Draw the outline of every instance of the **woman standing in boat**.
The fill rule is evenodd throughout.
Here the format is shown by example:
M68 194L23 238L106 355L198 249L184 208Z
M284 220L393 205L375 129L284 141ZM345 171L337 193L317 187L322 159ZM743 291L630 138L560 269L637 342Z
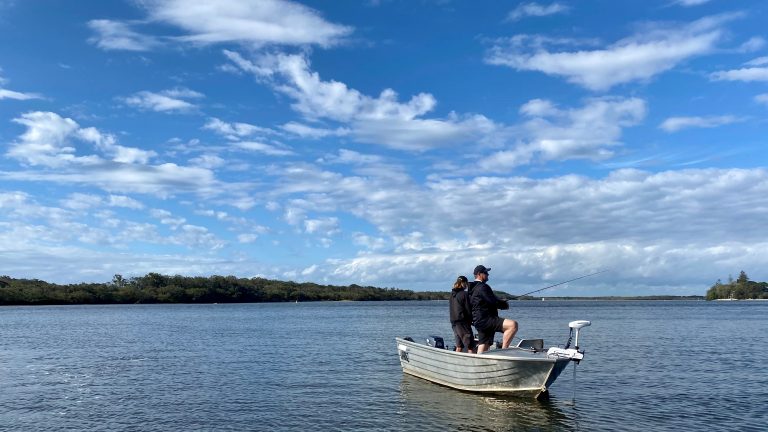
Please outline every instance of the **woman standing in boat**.
M468 353L475 353L475 341L472 329L472 314L471 307L466 289L468 286L468 279L464 276L459 276L453 286L450 301L450 318L455 338L456 347L455 352L463 352L465 348Z

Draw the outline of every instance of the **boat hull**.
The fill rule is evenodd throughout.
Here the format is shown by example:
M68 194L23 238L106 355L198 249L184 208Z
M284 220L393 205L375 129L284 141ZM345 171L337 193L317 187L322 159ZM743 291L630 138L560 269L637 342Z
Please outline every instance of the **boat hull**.
M485 393L539 397L546 393L549 387L566 367L571 360L549 356L544 352L533 352L527 349L513 348L494 350L479 355L455 352L409 341L401 338L396 338L401 365L403 372L439 384L463 391Z

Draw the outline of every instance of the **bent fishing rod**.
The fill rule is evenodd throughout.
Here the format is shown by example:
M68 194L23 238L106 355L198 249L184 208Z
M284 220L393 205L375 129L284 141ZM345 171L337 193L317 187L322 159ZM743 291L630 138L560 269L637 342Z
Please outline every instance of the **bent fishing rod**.
M597 272L585 275L555 284L542 288L523 294L514 297L515 299L523 297L528 295L534 293L541 291L561 285L577 280L592 276L609 271L610 270L606 269Z

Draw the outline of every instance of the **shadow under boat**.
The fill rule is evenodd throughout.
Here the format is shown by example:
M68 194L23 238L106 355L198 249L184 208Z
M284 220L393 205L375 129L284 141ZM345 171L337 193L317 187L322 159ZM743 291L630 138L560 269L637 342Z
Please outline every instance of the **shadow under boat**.
M410 375L404 374L400 386L400 398L401 430L452 430L489 430L500 431L523 430L556 431L567 429L574 424L574 418L566 414L559 406L559 401L554 398L540 400L500 395L490 395L450 390Z

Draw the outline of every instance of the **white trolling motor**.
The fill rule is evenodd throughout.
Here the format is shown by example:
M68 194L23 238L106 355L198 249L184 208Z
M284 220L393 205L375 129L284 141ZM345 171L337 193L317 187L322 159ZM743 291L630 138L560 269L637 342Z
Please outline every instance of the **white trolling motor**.
M579 351L579 333L581 328L592 325L590 321L582 320L569 322L570 331L568 341L565 348L553 347L549 348L547 352L548 356L555 356L563 358L567 358L577 363L584 358L584 351ZM574 348L569 348L573 339L574 344Z

